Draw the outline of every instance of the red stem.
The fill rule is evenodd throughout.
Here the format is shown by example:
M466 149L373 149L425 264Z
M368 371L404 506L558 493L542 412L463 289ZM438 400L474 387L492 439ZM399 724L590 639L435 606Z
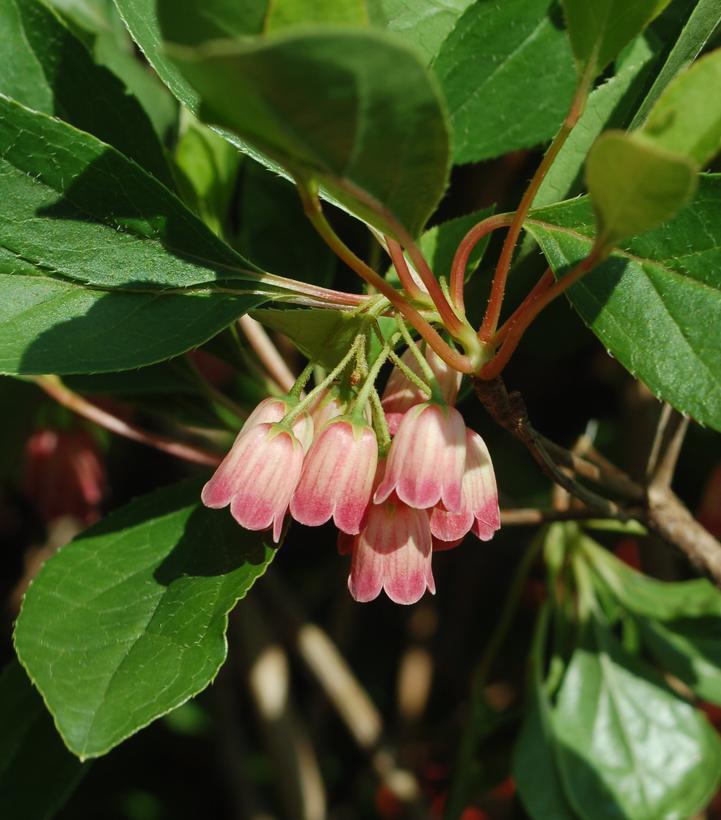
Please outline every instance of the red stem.
M450 272L450 291L452 299L457 309L461 312L465 312L464 299L464 293L465 275L471 254L476 245L486 236L497 229L510 226L514 218L514 214L498 214L485 219L470 229L461 241L455 253Z
M494 338L496 342L502 341L517 319L517 317L530 307L546 290L551 287L555 280L553 274L552 269L549 267L533 288L527 295L517 309L501 327L497 332Z
M524 309L519 308L514 315L514 319L508 323L508 327L505 333L505 340L501 348L494 358L480 371L480 377L485 380L490 380L498 376L507 364L518 345L527 328L536 317L547 305L564 292L605 258L602 251L594 247L590 254L562 279L557 281L543 292L538 294L532 302L526 300Z
M406 260L402 249L399 243L390 237L386 236L385 238L390 256L399 278L401 285L408 295L413 299L418 299L423 297L423 293L414 280Z
M174 456L191 462L216 467L223 458L214 453L155 434L120 419L97 406L70 390L56 376L41 376L34 379L36 384L59 403L81 416L96 424L124 437L155 448Z
M558 133L552 142L538 167L525 192L511 223L497 264L486 314L478 334L480 339L487 342L494 336L497 328L503 301L507 279L514 251L525 219L541 184L569 135L583 112L593 77L589 69L580 80L568 113Z

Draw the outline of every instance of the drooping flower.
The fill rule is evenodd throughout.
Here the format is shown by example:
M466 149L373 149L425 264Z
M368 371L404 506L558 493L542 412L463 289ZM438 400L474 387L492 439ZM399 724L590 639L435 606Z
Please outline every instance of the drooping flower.
M285 398L269 397L262 400L253 410L246 420L237 437L239 437L252 428L264 423L276 423L281 421L292 408L292 403ZM309 413L303 412L292 424L293 433L303 446L304 452L308 450L312 442L314 429L313 421Z
M395 436L404 414L413 406L426 401L427 396L396 367L391 372L382 395L381 401L390 433ZM434 373L446 402L451 405L455 404L462 376L438 356L430 347L426 346L425 357ZM419 363L411 350L407 349L401 357L401 361L414 373L422 379L424 379Z
M374 495L374 504L382 503L395 491L401 501L410 506L419 509L430 509L442 501L446 510L459 513L462 509L462 483L466 458L465 424L461 415L455 408L434 403L424 403L415 406L406 412L391 445L384 477Z
M279 541L285 515L301 474L304 457L304 447L292 432L280 424L260 423L242 431L236 439L230 451L202 490L201 497L204 504L211 508L221 508L230 504L231 513L239 524L248 530L263 530L273 527L273 541Z
M383 589L391 600L400 604L412 604L418 601L427 590L435 594L435 584L431 568L432 546L427 511L412 508L395 499L389 499L382 504L370 506L365 524L359 535L354 537L351 544L352 558L348 585L350 593L357 602L373 601ZM346 538L339 540L339 549L348 549Z
M315 434L318 434L323 427L328 421L344 414L347 408L347 404L341 398L338 392L334 387L330 389L323 390L318 398L313 404L309 411L313 421Z
M500 527L500 514L495 476L489 452L482 438L474 431L466 429L466 459L462 485L462 509L455 514L438 506L431 513L430 526L433 536L443 542L459 542L470 530L482 541L490 540Z
M344 417L328 421L315 440L307 455L299 484L292 498L290 507L293 518L304 525L317 526L326 522L332 517L336 525L341 531L351 534L358 534L371 495L378 457L378 447L375 433L369 425Z

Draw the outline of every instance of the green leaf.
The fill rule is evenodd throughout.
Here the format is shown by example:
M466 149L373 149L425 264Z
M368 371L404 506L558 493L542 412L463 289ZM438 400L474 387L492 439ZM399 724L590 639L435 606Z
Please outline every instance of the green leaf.
M683 156L658 148L635 133L629 134L618 131L606 131L594 144L586 161L586 182L596 215L598 228L597 244L601 247L611 247L621 240L649 230L666 221L685 205L693 195L696 185L696 167Z
M47 561L29 589L16 625L15 644L21 661L41 693L68 748L82 759L102 755L131 735L204 689L213 680L227 653L225 634L228 613L264 572L275 551L263 545L262 536L242 530L226 511L209 511L199 503L200 486L196 481L159 490L136 500L85 532Z
M605 82L591 92L582 116L568 137L545 177L534 200L534 206L538 207L560 201L576 192L586 158L593 143L604 129L623 126L638 99L645 79L654 62L654 52L644 38L640 37L631 48L630 52L616 73Z
M310 23L331 23L351 25L363 25L368 23L368 11L365 4L365 0L272 0L269 4L265 22L265 31L269 32L292 25Z
M629 127L636 128L642 124L651 108L663 91L675 76L689 66L698 55L721 23L721 7L717 0L699 0L697 1L665 62L635 115Z
M304 355L327 369L334 367L347 352L358 333L369 331L370 319L366 316L354 316L343 312L317 309L289 310L260 309L252 312L253 317L270 329L278 331L288 336ZM380 317L379 322L385 337L396 328L395 319ZM373 360L381 347L375 334L370 334L369 362Z
M682 681L703 700L721 705L721 616L716 617L682 618L662 622L645 619L639 619L640 630L645 645L664 670L674 675Z
M587 69L594 78L621 52L619 51L637 35L669 4L670 0L592 0L563 0L567 26L574 54L579 65L579 73L584 73Z
M162 185L114 149L71 126L0 96L0 174L4 180L0 207L0 373L92 372L127 369L167 359L202 343L247 310L266 300L255 293L263 288L245 260L221 242ZM218 291L220 279L230 283Z
M220 236L224 234L228 221L230 203L234 194L240 165L242 157L234 146L198 121L189 112L185 112L185 128L175 148L174 160L180 179L180 189L185 201L194 205L193 209L213 232Z
M575 85L575 74L568 41L551 11L551 0L505 0L501 3L484 1L472 4L443 43L433 67L447 98L454 135L454 163L473 162L539 144L552 137L558 129L568 109Z
M721 430L721 249L721 223L718 218L718 203L721 196L721 178L716 176L701 177L698 193L692 203L666 225L631 241L568 291L570 300L603 344L625 367L644 382L654 394L701 422ZM589 254L595 229L594 216L586 198L535 211L526 226L540 245L557 276Z
M427 64L436 57L445 38L449 34L464 11L472 4L473 0L424 0L420 3L415 0L369 0L368 4L371 23L398 34L406 42L414 46L423 56Z
M93 134L136 161L165 184L172 188L172 179L160 144L149 120L139 102L109 70L94 63L85 46L71 33L54 12L38 0L0 0L0 92L34 109L58 116L82 130Z
M559 760L567 794L578 816L595 820L625 817L637 820L658 820L662 818L689 818L703 808L718 787L721 776L721 741L700 712L674 694L655 671L624 651L609 630L594 619L593 630L598 647L596 652L586 647L575 650L568 666L553 714L553 726L559 745Z
M200 119L229 130L295 177L317 181L349 211L393 236L400 236L398 223L416 236L446 190L450 142L440 91L414 53L379 31L326 26L297 32L293 29L265 39L213 41L194 48L171 47L175 61L202 98ZM167 0L168 18L176 15L176 0Z
M244 165L239 188L237 217L238 233L233 238L235 247L245 256L267 271L311 283L328 285L336 268L337 258L314 229L305 215L297 190L285 180L249 158Z
M679 582L660 581L635 570L617 558L590 538L584 536L580 542L585 553L591 560L591 567L626 610L640 616L668 621L686 618L696 618L721 617L721 591L705 578Z
M521 801L531 817L537 820L573 820L574 815L566 797L558 769L558 747L553 732L551 704L543 682L543 664L549 613L548 608L544 607L539 615L531 655L531 690L526 713L513 754L512 774L517 786Z
M639 133L661 148L687 157L702 168L721 150L721 49L703 57L688 70L676 78L659 97Z
M11 661L0 674L0 724L2 728L0 735L0 816L14 820L49 820L56 815L89 768L71 755L64 746L38 693L32 686L21 666L15 661Z

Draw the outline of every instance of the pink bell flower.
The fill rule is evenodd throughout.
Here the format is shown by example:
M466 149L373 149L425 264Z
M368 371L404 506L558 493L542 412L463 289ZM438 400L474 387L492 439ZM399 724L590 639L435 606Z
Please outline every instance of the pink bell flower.
M310 414L313 421L315 434L318 434L322 428L328 421L344 414L347 408L346 403L342 401L335 388L329 390L323 390L310 409Z
M466 445L465 426L462 416L455 408L434 403L424 403L411 408L406 412L391 445L385 474L374 495L374 503L379 504L386 500L395 491L401 501L410 506L419 509L430 509L442 501L446 510L457 513L462 511L462 486L466 457Z
M293 518L300 523L310 526L317 526L326 522L332 517L337 527L347 534L359 534L362 521L369 503L378 461L378 446L374 430L365 423L359 423L347 417L330 420L322 429L308 452L299 483L292 498L290 508Z
M367 602L375 599L383 589L391 600L400 604L413 604L421 598L427 589L435 594L435 584L431 568L432 546L427 512L409 507L394 498L380 505L371 505L362 532L352 540L352 558L348 586L352 597L359 602ZM339 539L339 548L347 550L347 538Z
M242 527L255 531L273 528L273 541L279 542L285 516L293 493L300 478L304 457L304 447L292 432L277 424L261 423L240 432L230 451L202 490L201 499L206 506L215 509L222 508L230 504L231 514Z
M381 402L386 415L386 419L391 435L395 435L404 414L413 406L426 401L427 396L398 369L394 368L391 372L381 398ZM453 405L456 400L462 376L439 357L430 347L426 346L425 357L432 369L441 389L441 393L448 404ZM425 380L418 362L411 350L407 349L401 357L401 361L414 373Z
M433 509L430 518L430 527L433 537L443 542L459 542L470 530L482 541L490 540L500 527L500 514L495 476L489 452L482 438L474 431L466 429L466 459L462 487L462 509L456 513L449 512L438 506Z
M267 423L273 424L281 421L292 408L291 402L283 398L269 397L262 400L254 409L246 420L238 435L239 437L252 428L260 424ZM303 446L304 452L308 450L313 439L314 426L313 421L309 413L303 412L292 424L293 433Z

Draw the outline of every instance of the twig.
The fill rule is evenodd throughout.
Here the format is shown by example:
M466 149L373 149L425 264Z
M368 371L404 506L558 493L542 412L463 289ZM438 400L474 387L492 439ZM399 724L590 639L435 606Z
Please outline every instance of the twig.
M557 521L598 520L600 515L595 511L587 508L557 509L523 508L501 509L501 522L503 526L530 526Z
M359 747L369 754L372 767L384 783L410 810L413 816L426 817L422 807L420 786L412 773L399 767L393 754L383 741L383 723L381 715L341 654L326 633L320 628L306 619L277 575L271 570L266 575L261 591L271 597L274 612L279 613L289 631L289 635L299 655L326 695Z
M647 470L647 478L649 486L664 487L670 487L688 426L688 420L666 402L662 409L655 435Z
M287 393L292 387L296 378L277 349L262 325L247 314L238 320L240 326L249 343L268 373L282 391Z
M90 421L114 433L190 462L216 467L220 463L222 456L191 445L182 443L148 431L114 416L70 390L55 376L40 376L34 378L34 382L57 402Z

